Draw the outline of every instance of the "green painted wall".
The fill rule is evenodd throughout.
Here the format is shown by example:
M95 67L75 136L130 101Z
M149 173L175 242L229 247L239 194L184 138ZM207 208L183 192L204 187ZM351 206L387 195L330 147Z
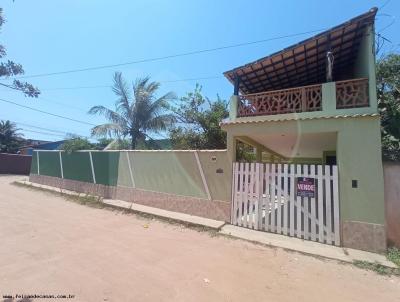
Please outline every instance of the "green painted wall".
M38 174L37 167L37 152L33 152L32 156L31 167L30 173L33 174Z
M208 198L194 151L161 151L157 152L147 151L91 151L96 183L112 186L123 186L178 195L202 198ZM209 190L212 199L230 201L231 165L226 151L197 151L199 159ZM93 183L89 152L84 151L70 153L62 152L64 178ZM40 151L40 174L50 176L61 177L59 157L59 152L48 152ZM35 154L32 161L32 174L38 173ZM128 157L129 157L132 170L133 183L129 167Z
M149 151L122 151L120 155L118 177L118 185L123 186L133 187L133 185L129 171L129 166L127 155L129 156L135 187L139 189L203 198L208 198L201 176L194 152L190 151L155 152ZM209 152L198 151L199 159L212 199L230 201L230 174L231 166L227 158L227 152ZM217 173L217 169L222 169L222 173Z
M208 197L194 152L190 151L91 151L96 183L112 186L120 186L133 187L146 190L208 199ZM197 151L199 159L207 184L212 199L217 200L230 201L231 165L225 150L220 151ZM93 183L89 152L84 151L70 153L62 152L64 178L74 180ZM50 176L61 177L59 157L59 152L48 152L40 151L40 174ZM32 161L32 174L38 173L35 154ZM131 163L133 182L129 168L128 156Z
M197 164L195 158L194 153L190 152L130 152L129 154L131 161L136 188L154 191L194 197L207 198Z
M53 152L49 151L49 152L48 152L43 151L39 152L39 164L40 162L39 171L40 175L44 175L56 177L61 177L61 173L59 157L59 153L57 152Z
M93 182L91 170L90 160L88 152L71 152L73 153L62 152L63 169L64 173L64 178L74 180L88 182ZM42 161L40 161L40 166L42 165ZM53 152L56 153L58 152Z
M234 136L244 136L250 133L255 135L279 133L328 133L337 132L337 144L336 148L339 174L340 210L342 220L370 222L371 223L384 224L384 204L383 171L381 157L380 126L379 116L366 116L368 117L319 119L290 121L273 121L261 123L231 124L224 124L222 128L228 132L228 157L232 160L234 156ZM351 188L351 179L358 180L359 188Z
M120 156L120 152L92 152L93 165L96 178L96 183L105 185L116 186L118 181L119 161Z
M378 117L372 120L366 119L347 119L343 121L342 127L348 131L338 131L338 142L337 155L340 174L340 191L342 200L341 209L342 218L347 220L360 221L375 223L384 224L384 194L383 171L381 156L380 121ZM352 178L358 180L358 188L351 188L351 182Z
M128 156L129 156L130 151L121 151L120 153L118 167L118 180L117 185L121 186L130 187L134 187L130 177L129 168L127 157ZM133 160L132 157L131 160Z

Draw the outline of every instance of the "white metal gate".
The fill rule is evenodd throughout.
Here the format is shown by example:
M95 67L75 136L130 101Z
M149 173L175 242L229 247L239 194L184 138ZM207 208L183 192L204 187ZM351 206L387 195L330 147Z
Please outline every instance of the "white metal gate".
M233 163L232 204L231 223L239 226L276 233L329 244L340 245L338 174L337 166L280 164L244 163ZM299 177L313 179L315 184L313 196L297 196L297 182Z

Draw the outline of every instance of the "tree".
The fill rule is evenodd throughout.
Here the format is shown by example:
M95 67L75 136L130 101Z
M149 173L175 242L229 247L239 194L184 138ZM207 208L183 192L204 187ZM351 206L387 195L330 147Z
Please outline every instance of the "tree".
M150 133L157 133L161 131L165 131L174 121L174 116L166 112L168 108L168 102L176 98L175 93L169 92L159 98L156 97L156 93L160 86L159 82L150 82L150 77L139 78L132 84L132 92L119 71L114 74L113 91L118 97L115 111L102 106L94 106L89 110L89 114L95 114L102 115L110 122L94 127L91 131L92 135L100 137L111 136L115 136L124 138L129 136L130 140L131 148L135 149L139 142L145 142L147 138L151 140Z
M34 97L38 97L40 91L35 87L29 83L14 79L12 83L8 83L0 82L0 85L5 87L23 92L25 96ZM7 79L11 77L24 74L24 69L23 71L22 65L16 63L10 60L5 61L7 62L0 62L0 79ZM0 59L4 58L7 54L4 46L0 44ZM0 8L0 30L5 21L3 14L3 10L4 9Z
M227 101L220 99L218 95L216 100L212 101L208 98L203 96L201 91L202 87L197 84L193 92L189 92L186 96L182 97L177 105L170 107L175 114L178 124L169 131L173 148L184 149L221 149L226 148L226 135L220 128L219 123L225 118L229 116Z
M400 54L390 54L377 61L377 88L378 106L381 117L382 151L384 160L400 160Z
M94 144L90 143L88 139L79 137L72 136L72 137L67 140L61 145L60 149L70 153L74 151L83 150L89 150L96 149Z
M15 153L19 150L17 149L22 145L23 141L22 134L21 136L18 132L20 129L17 128L16 124L9 121L9 120L5 121L1 120L3 121L0 121L0 152L9 153Z

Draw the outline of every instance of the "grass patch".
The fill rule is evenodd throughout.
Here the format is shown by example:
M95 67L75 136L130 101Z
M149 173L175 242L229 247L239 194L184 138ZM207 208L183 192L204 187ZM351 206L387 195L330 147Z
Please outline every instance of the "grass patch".
M387 258L390 262L391 261L399 267L400 267L400 249L399 249L395 247L391 247L393 248L389 248L387 254Z
M390 268L386 266L382 265L378 263L371 263L373 262L355 260L353 263L355 266L366 270L373 271L381 275L392 276L390 275L400 276L400 269L398 268Z

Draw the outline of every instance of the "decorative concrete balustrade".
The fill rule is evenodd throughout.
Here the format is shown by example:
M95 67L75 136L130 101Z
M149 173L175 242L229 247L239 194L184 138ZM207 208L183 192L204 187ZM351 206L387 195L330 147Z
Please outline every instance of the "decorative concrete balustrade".
M336 95L336 109L344 109L365 107L369 107L368 84L368 79L357 79L321 84L292 88L238 96L237 111L237 117L242 117L266 115L272 115L292 113L310 112L327 110L323 105L323 98L332 98L332 94L324 96L324 91L323 87L332 84L336 85L335 91ZM332 104L332 99L328 101Z

